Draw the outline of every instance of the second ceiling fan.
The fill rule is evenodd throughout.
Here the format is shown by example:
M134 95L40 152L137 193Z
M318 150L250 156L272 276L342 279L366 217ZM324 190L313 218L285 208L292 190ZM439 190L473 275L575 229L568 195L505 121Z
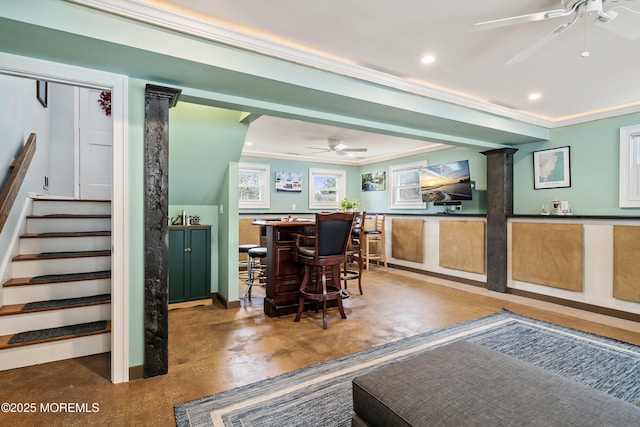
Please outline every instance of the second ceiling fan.
M629 40L640 38L640 13L634 10L620 6L604 11L604 3L614 3L618 0L560 0L563 9L558 9L477 23L472 27L472 31L486 30L524 23L564 17L570 17L568 22L561 25L532 45L522 51L508 61L507 65L522 62L535 53L576 23L579 18L585 19L593 18L596 24L603 28Z

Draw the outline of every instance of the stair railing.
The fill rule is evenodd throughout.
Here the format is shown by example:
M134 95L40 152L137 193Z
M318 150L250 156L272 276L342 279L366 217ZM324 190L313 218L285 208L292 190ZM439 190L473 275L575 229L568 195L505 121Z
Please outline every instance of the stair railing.
M9 175L0 193L0 233L5 224L16 198L30 164L36 150L36 133L31 133L26 143L18 156L9 168Z

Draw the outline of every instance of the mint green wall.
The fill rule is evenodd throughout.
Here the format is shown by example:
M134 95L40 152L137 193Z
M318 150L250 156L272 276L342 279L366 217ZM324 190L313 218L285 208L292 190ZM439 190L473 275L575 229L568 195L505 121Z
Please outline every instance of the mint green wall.
M144 130L145 104L145 81L131 78L129 82L128 117L128 150L129 210L128 220L129 230L129 359L130 366L141 366L144 361L144 216Z
M296 212L313 212L320 211L320 209L309 209L309 168L317 169L346 170L347 182L346 194L348 199L356 199L360 196L359 173L359 168L355 166L324 163L265 158L246 157L242 157L241 162L251 163L270 164L270 202L271 208L267 210L263 209L240 209L240 214L258 212L288 213L292 212L292 204L296 205ZM275 172L297 172L301 173L303 178L302 193L277 192L275 189Z
M228 162L239 160L248 126L239 122L242 113L236 111L189 103L179 101L177 105L169 110L169 205L218 205L221 192L221 184L226 173Z
M486 213L486 157L476 150L465 148L452 148L433 152L420 154L404 158L360 166L360 174L387 171L387 185L389 182L389 167L426 160L427 165L433 165L462 160L469 160L469 166L471 178L475 183L475 188L473 192L473 200L462 202L462 213ZM359 198L362 203L362 209L369 212L404 213L424 213L429 214L442 212L443 207L439 206L434 207L432 203L427 203L427 209L390 209L391 195L389 185L385 191L361 192Z
M426 209L390 209L390 187L383 191L363 192L361 188L361 175L365 173L380 172L385 171L389 180L389 166L400 165L425 160L429 165L461 160L469 160L470 164L471 177L476 183L476 188L474 192L474 200L467 202L463 202L463 213L486 213L486 157L476 150L464 148L453 148L444 150L360 166L341 165L265 158L243 157L241 162L270 164L271 196L271 209L240 209L240 214L251 213L292 213L292 204L296 204L296 212L315 212L308 208L308 186L309 168L346 170L347 174L347 198L351 200L358 199L361 203L360 209L370 212L403 213L436 213L442 211L443 207L434 207L429 203ZM303 174L303 191L299 193L276 192L274 186L276 171L286 171L299 172Z
M239 241L238 218L238 162L230 162L226 171L222 184L223 190L221 196L221 208L219 220L220 228L219 235L220 261L220 266L224 267L220 269L219 280L220 281L219 292L220 296L227 301L238 301L238 249ZM222 286L225 282L228 286Z
M514 155L514 214L539 214L542 204L550 205L554 197L569 201L575 215L640 215L640 208L618 208L619 178L619 128L640 124L640 112L591 122L552 129L549 142L515 146L519 149ZM567 188L533 190L533 151L555 148L570 146L571 180L571 187Z

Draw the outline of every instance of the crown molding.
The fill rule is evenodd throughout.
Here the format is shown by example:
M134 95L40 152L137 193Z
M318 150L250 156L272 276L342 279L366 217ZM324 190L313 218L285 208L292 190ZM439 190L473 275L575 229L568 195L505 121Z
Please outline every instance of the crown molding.
M334 57L280 42L273 41L209 21L157 6L143 0L66 0L66 1L170 30L259 54L348 77L365 81L386 87L484 112L547 128L554 128L640 111L640 104L621 108L615 107L601 112L580 114L566 118L550 118L512 109L432 86L425 82L418 82L354 64L342 58Z

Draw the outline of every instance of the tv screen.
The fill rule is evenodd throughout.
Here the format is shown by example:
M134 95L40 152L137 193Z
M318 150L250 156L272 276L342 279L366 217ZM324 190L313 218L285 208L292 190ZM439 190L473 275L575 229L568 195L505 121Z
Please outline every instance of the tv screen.
M432 202L436 205L457 205L466 200L472 200L472 187L470 178L469 165L468 160L464 160L442 164L429 166L420 169L420 182L422 202Z

